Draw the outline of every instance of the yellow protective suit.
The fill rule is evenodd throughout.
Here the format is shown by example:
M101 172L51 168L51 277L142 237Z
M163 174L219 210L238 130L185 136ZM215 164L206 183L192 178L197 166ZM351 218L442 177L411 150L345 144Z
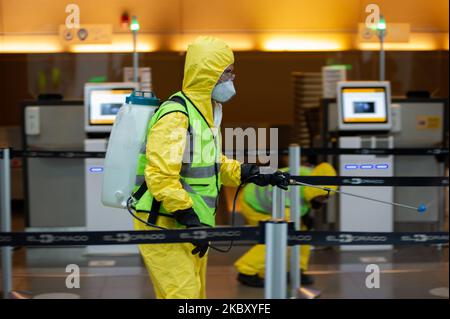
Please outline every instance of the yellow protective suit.
M160 202L169 213L192 207L192 201L188 194L182 187L179 174L182 166L182 157L186 143L186 134L169 134L175 130L182 128L187 131L188 125L188 119L184 114L176 112L162 117L151 129L147 138L146 156L148 161L145 171L145 178L148 188L156 199ZM203 258L190 254L194 246L188 242L184 244L163 244L141 245L139 247L152 281L157 298L205 298L205 283L207 254ZM205 118L211 128L214 124L211 96L212 90L225 69L235 61L232 50L222 41L212 37L198 37L187 49L182 90L191 100ZM220 169L222 184L229 186L238 186L240 182L240 163L222 155ZM176 228L175 220L164 216L158 216L157 225L167 228ZM134 219L135 229L140 230L153 229ZM146 220L148 214L138 213L139 217Z
M235 262L234 265L238 272L247 275L257 275L261 278L264 278L265 274L265 245L261 244L255 245ZM241 206L241 212L245 218L248 225L257 226L260 221L268 220L272 218L271 215L261 213L255 210L244 201L242 196L239 197L239 202ZM309 262L311 247L310 245L300 245L300 267L303 271L307 271ZM290 209L285 207L285 213L286 219L290 219ZM306 227L302 225L301 229L306 231ZM288 251L288 259L289 257L290 248ZM287 263L288 267L290 264L288 261Z

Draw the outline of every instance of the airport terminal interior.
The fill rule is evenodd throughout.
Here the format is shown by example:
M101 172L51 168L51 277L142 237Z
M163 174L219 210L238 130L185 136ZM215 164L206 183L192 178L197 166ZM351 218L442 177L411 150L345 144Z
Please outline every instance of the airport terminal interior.
M248 299L280 298L303 299L449 299L448 192L449 0L281 0L167 0L163 1L89 0L0 0L0 246L0 299L144 299L169 298ZM211 239L207 256L201 257L179 247L205 247L205 241L144 245L147 251L119 236L115 244L61 245L46 232L79 232L151 230L143 223L188 230L192 227L243 227L265 229L266 247L249 238L230 241ZM216 164L200 155L203 142L211 140L218 158L221 152L239 162ZM193 147L175 148L177 163L169 162L170 149L181 140ZM206 284L199 288L185 287L190 279L201 281L205 270ZM206 137L203 131L219 127L222 138ZM19 234L24 241L7 245L10 231ZM295 230L303 245L286 244ZM40 233L34 240L20 233ZM194 224L184 222L183 216L193 216ZM187 153L193 163L180 163ZM169 255L170 247L178 247L177 255ZM263 166L275 169L263 175ZM184 133L174 137L173 132L181 128Z

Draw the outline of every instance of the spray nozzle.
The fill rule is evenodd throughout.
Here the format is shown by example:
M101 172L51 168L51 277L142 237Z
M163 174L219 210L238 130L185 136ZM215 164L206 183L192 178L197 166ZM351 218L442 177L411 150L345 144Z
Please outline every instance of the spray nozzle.
M425 204L420 204L417 209L418 212L421 213L421 214L426 212L427 210L427 208Z

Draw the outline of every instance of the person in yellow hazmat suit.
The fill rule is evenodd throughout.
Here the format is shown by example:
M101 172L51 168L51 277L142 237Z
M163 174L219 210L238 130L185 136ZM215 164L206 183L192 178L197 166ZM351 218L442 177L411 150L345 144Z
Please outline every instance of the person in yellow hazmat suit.
M258 225L260 221L271 219L272 201L272 187L263 187L252 184L244 186L242 194L239 198L239 202L241 207L241 212L245 217L247 224L254 226ZM245 285L253 287L264 287L265 257L265 245L259 244L253 247L236 261L234 265L238 272L238 281ZM321 189L310 187L298 187L300 199L301 207L300 215L302 219L302 230L310 230L313 226L313 220L311 214L320 209L326 202L331 194L335 194ZM336 171L329 163L322 163L314 168L303 166L300 167L300 176L336 176ZM301 284L306 285L314 283L311 276L304 273L308 268L311 247L308 245L300 245L300 258ZM286 196L286 206L285 213L286 219L290 220L290 201L289 196ZM336 186L325 186L331 189L336 190ZM285 168L280 171L286 171L289 169ZM291 191L297 189L291 187Z
M286 188L288 183L285 175L278 171L272 174L261 174L258 166L254 164L242 164L235 160L230 160L221 153L220 124L222 116L222 104L230 100L235 94L234 84L234 58L233 53L226 43L216 38L203 36L198 38L188 46L185 61L182 90L174 94L158 108L148 124L148 132L138 159L137 169L132 208L137 217L153 225L170 229L179 228L214 227L219 192L222 185L238 186L242 181ZM152 282L157 298L205 298L205 281L207 257L209 243L205 241L193 241L192 243L140 245L139 248ZM156 230L135 218L134 225L136 230Z

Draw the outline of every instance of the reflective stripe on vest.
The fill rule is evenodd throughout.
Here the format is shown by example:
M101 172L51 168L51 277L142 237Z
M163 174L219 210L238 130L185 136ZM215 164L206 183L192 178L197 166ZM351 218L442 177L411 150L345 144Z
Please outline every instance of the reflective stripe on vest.
M201 197L210 208L216 208L217 198L218 197L211 196L201 195L196 192L192 187L183 180L181 178L180 182L184 190L185 189L188 193L193 194L195 194Z
M193 167L188 163L183 163L182 166L180 173L181 176L187 178L204 178L211 177L216 175L216 171L218 171L218 167L216 166L219 164L209 166L201 167Z

